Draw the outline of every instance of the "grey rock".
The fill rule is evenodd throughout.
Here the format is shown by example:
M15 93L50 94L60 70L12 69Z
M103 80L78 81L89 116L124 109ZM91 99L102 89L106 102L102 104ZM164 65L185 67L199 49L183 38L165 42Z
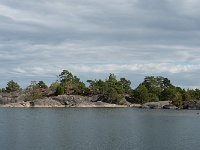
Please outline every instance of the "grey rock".
M142 108L146 108L155 109L159 109L163 108L164 105L169 105L170 103L170 101L161 101L157 102L149 102L142 105Z
M163 109L175 109L179 108L174 105L170 104L169 105L165 105L164 104Z
M44 98L42 99L38 99L30 102L30 105L33 106L50 107L61 106L63 105L59 102L57 101L56 101L51 98Z
M6 105L4 104L14 103L18 102L21 98L20 98L23 94L19 92L14 92L10 93L1 93L0 96L0 104Z
M35 105L34 101L30 101L29 104L30 102L30 107L34 107Z
M53 98L53 99L59 102L63 105L75 105L76 104L75 97L76 96L66 95L59 95Z
M24 94L20 94L22 95L19 95L16 99L17 102L21 102L26 100L26 95Z
M64 105L69 106L76 106L82 103L91 103L91 97L86 96L74 95L58 95L60 96L53 97L53 99L59 102Z
M103 101L104 97L105 96L99 95L94 95L90 97L89 98L91 102L94 102Z
M183 107L183 109L192 109L199 110L200 108L200 100L194 100L192 101L188 101L184 102Z

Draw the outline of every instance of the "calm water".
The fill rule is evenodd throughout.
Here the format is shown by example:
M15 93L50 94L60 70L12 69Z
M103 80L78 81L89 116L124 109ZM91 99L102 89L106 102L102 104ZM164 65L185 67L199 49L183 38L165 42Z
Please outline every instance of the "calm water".
M200 111L182 110L179 111L175 110L148 110L142 109L120 108L111 109L101 108L88 108L46 109L40 109L36 108L32 109L2 108L0 110L0 150L121 150L125 149L126 150L200 150L200 115L196 114Z

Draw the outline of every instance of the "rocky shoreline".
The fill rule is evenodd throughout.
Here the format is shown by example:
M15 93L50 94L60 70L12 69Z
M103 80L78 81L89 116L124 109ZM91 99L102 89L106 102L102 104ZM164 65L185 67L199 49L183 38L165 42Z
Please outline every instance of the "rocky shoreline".
M5 107L34 108L38 108L36 107L43 108L41 107L46 108L51 107L49 108L57 107L55 108L74 107L84 107L92 108L90 107L99 108L104 107L113 108L122 108L127 107L136 108L157 109L200 109L200 101L190 101L185 103L182 108L179 108L174 105L171 104L171 101L147 102L149 103L139 104L134 104L129 102L125 100L124 99L125 103L124 105L106 103L102 101L99 95L90 96L70 95L61 95L49 97L45 97L41 99L38 99L30 101L25 98L25 95L21 94L15 94L9 95L3 94L5 95L0 95L0 107Z
M18 108L25 107L25 108L32 107L45 107L43 108L50 107L62 107L60 108L67 107L128 107L128 105L123 105L111 104L100 101L98 101L97 96L88 97L84 96L72 95L61 95L57 96L51 97L46 97L42 99L38 99L31 101L25 101L21 100L16 102L12 102L16 100L14 100L8 99L11 100L11 103L1 104L0 107L20 107ZM1 98L0 100L2 100ZM4 101L6 101L5 99Z

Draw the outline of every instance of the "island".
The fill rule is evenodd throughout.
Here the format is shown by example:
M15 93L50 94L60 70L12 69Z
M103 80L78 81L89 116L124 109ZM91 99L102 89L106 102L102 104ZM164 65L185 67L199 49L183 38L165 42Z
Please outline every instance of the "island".
M139 108L162 109L200 109L200 89L186 89L173 85L169 79L161 76L146 76L143 82L141 83L134 90L131 86L131 81L124 78L117 78L114 74L110 74L105 80L87 80L88 86L77 77L67 70L63 70L58 76L58 80L54 82L48 87L43 81L31 81L30 85L23 90L18 83L12 80L8 82L6 87L0 89L0 107L28 107L32 108L37 107L130 107Z

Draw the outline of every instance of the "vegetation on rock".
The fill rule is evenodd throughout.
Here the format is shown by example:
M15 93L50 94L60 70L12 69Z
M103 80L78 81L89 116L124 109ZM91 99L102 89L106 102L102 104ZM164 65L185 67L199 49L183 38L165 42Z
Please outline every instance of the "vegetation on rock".
M101 101L109 103L121 104L125 104L126 100L131 103L136 103L143 104L147 102L168 101L172 101L172 105L173 104L179 107L182 107L184 103L189 101L200 100L200 89L183 89L179 87L174 86L169 79L161 76L149 76L145 77L143 82L134 89L132 89L131 85L131 81L123 77L118 79L114 74L110 74L105 80L87 80L88 86L77 77L67 70L63 70L58 76L58 80L52 83L49 87L42 81L37 82L33 80L30 85L24 90L21 89L18 83L12 80L8 82L5 88L0 89L0 93L5 93L18 92L23 91L26 95L26 100L29 101L42 98L47 96L68 95L75 95L90 96L97 95L101 96Z
M20 89L20 87L18 83L13 81L12 79L11 82L10 80L7 84L7 88L6 86L5 91L9 93L9 92L13 92L21 90ZM3 91L4 91L4 90L3 89Z

